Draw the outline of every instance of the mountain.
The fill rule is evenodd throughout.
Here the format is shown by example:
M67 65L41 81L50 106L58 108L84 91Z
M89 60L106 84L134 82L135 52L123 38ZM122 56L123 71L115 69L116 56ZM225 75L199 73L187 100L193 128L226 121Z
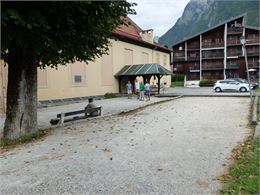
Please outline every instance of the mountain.
M181 17L177 21L174 26L170 29L163 35L159 39L159 44L170 46L182 40L218 24L239 15L246 14L246 25L250 26L259 27L259 0L225 0L190 0L190 1L185 8L183 13Z

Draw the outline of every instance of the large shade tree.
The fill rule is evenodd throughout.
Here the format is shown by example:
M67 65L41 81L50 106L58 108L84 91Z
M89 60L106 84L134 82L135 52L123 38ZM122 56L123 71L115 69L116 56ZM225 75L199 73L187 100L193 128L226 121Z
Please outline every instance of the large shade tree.
M126 23L121 19L128 14L134 14L133 4L126 1L106 1L56 2L52 1L44 2L29 2L1 1L1 59L5 61L8 65L7 109L4 130L4 137L9 138L16 138L23 134L31 133L37 131L37 67L45 68L47 66L56 68L59 65L63 65L77 61L90 61L98 57L107 52L109 42L108 38L112 36L112 32L117 26Z

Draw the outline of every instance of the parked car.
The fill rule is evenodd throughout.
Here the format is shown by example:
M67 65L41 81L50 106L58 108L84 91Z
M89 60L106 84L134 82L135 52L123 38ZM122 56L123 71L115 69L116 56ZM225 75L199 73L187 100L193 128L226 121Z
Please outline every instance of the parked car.
M243 83L235 81L235 80L228 79L226 80L219 80L214 84L214 88L213 89L217 92L221 92L225 90L232 90L236 91L245 92L249 91L249 84L247 83Z
M231 79L241 83L248 83L248 81L244 79L238 78L233 78L235 79ZM250 81L252 82L250 82L252 89L256 89L258 85L258 83Z

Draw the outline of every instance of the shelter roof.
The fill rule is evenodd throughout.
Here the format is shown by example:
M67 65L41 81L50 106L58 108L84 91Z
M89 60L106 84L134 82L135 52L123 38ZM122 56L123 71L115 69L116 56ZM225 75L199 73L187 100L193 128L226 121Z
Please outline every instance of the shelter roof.
M149 63L151 64L146 64L128 65L124 66L115 76L134 76L151 75L173 75L173 73L159 64L153 63Z

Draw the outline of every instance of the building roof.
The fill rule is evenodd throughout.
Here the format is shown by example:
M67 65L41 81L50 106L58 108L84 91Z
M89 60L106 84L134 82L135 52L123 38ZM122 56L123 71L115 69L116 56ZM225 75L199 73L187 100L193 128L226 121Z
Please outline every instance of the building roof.
M173 75L173 73L167 69L160 65L155 63L151 64L146 64L128 65L124 66L115 76L133 76L150 75Z
M113 33L114 36L119 39L123 41L129 42L135 44L145 47L160 51L167 53L171 53L171 49L165 47L153 41L153 43L148 42L143 40L140 34L146 30L141 29L135 22L134 22L128 17L123 18L125 19L128 24L127 26L125 25L120 25ZM149 30L151 30L150 28Z
M260 27L246 26L244 27L248 29L260 31Z
M244 14L234 17L231 18L212 27L202 31L196 34L184 39L183 40L178 42L171 46L174 46L184 42L188 40L196 37L199 36L199 35L214 29L219 27L225 24L226 23L230 22L232 21L246 16L246 14Z

